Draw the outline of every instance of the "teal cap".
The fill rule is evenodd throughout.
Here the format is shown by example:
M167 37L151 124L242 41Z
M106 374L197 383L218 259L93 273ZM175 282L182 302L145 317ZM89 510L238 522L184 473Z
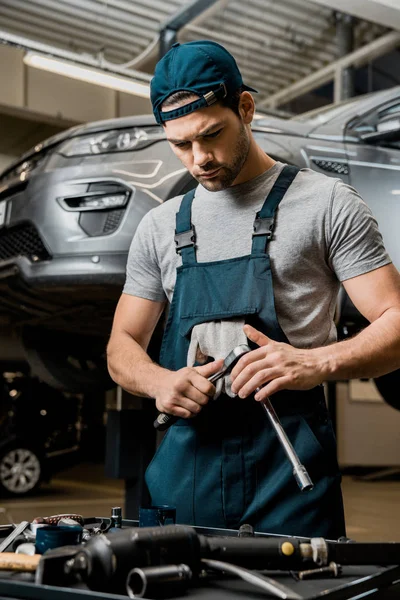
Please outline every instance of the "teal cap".
M242 77L234 57L222 46L215 42L207 40L200 40L182 44L176 43L161 60L157 63L154 76L151 81L151 99L154 115L158 123L162 124L165 121L178 118L201 108L209 106L242 88L249 91L256 92L257 90L243 84ZM179 91L188 91L198 96L199 99L169 111L161 111L162 104L168 97Z

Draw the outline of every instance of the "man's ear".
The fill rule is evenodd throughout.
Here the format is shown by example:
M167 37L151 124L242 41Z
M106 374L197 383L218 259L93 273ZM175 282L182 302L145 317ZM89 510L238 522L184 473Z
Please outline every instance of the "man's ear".
M253 119L255 111L255 103L253 98L249 91L242 91L239 101L239 113L245 125L246 124L250 124Z

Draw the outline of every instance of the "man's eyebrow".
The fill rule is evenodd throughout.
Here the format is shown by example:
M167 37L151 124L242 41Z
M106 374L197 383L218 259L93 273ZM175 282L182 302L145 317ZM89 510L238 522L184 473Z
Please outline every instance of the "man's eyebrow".
M196 138L195 139L209 134L210 133L223 127L224 123L222 122L217 122L207 128L194 137ZM176 144L181 143L183 143L189 140L168 138L168 142Z

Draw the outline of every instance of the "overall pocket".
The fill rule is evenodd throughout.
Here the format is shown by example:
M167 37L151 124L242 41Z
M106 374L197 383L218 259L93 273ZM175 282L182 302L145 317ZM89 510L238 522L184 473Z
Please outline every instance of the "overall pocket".
M172 426L167 432L146 471L145 479L153 504L164 504L176 507L177 513L177 522L184 523L193 523L194 481L196 455L196 443L195 434L190 427L182 427Z

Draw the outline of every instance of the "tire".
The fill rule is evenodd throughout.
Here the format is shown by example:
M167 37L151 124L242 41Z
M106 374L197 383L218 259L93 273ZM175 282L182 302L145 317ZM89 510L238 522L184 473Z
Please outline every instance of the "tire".
M54 388L63 391L74 393L100 393L116 386L108 374L105 352L106 341L102 339L73 335L63 332L57 332L31 327L27 327L22 330L21 338L25 353L33 375Z
M16 445L3 449L0 455L0 489L5 495L19 497L29 494L36 490L41 483L43 471L42 462L37 452L21 443L20 445Z

